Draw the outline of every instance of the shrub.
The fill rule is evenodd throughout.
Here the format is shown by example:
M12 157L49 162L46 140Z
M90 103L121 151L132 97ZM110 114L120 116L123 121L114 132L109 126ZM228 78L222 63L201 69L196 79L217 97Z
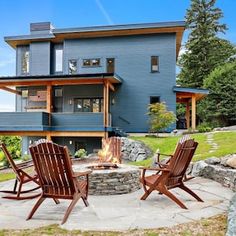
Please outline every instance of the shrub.
M170 125L176 121L176 118L174 113L170 111L167 111L167 108L164 102L160 103L149 104L148 107L149 112L147 114L149 115L150 129L153 132L158 132L169 127Z
M31 156L27 154L24 154L21 159L24 161L27 161L31 159Z
M207 124L209 123L204 122L202 123L201 124L197 126L197 130L202 133L206 132L210 132L212 129L211 125Z
M9 167L10 165L9 161L4 157L3 162L3 166L5 167Z
M86 156L87 155L87 151L84 149L80 149L76 151L74 155L75 158L82 158Z
M5 156L6 155L2 152L4 151L0 151L0 162L4 160Z

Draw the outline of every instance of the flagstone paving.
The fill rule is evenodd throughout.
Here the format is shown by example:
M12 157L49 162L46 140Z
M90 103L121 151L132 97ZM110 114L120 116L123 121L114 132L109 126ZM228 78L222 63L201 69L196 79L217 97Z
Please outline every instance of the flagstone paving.
M233 193L230 189L223 187L218 183L204 178L196 178L187 182L187 185L199 195L204 201L204 203L198 202L189 195L181 190L177 189L173 190L179 198L183 200L189 210L182 209L166 197L157 193L152 193L146 201L138 200L143 193L142 189L129 194L106 196L89 196L90 207L85 207L82 201L79 201L65 224L60 227L71 230L75 229L86 230L110 230L147 229L162 227L167 227L196 220L213 216L224 212L228 210L229 201L232 197ZM61 204L57 205L50 199L45 200L32 219L28 221L25 220L32 207L35 203L36 199L31 200L17 201L0 198L0 229L18 229L35 228L52 224L60 224L66 209L70 202L65 200L60 200ZM0 182L0 190L12 188L14 181ZM4 195L2 192L0 196Z

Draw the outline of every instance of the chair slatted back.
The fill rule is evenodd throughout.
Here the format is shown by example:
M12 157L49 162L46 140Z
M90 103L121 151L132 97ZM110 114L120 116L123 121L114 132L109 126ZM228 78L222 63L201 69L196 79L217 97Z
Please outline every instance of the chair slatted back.
M118 137L109 137L111 138L103 139L102 140L102 147L104 150L105 146L105 145L109 145L109 151L112 155L112 156L117 158L119 163L121 163L121 139Z
M5 144L1 142L0 145L0 147L4 153L4 154L11 166L13 170L17 177L18 176L19 176L18 168L15 163L11 155L7 149Z
M39 177L39 180L42 187L43 191L47 196L51 196L55 195L60 196L71 196L76 192L76 187L73 178L73 173L68 151L67 148L50 142L40 142L29 147L35 167L35 169Z
M170 178L174 178L174 177L182 179L183 178L190 163L192 159L196 149L198 145L199 144L192 139L188 139L181 143L179 143L178 147L175 152L173 156L170 160L169 164L169 168L171 171L169 176Z

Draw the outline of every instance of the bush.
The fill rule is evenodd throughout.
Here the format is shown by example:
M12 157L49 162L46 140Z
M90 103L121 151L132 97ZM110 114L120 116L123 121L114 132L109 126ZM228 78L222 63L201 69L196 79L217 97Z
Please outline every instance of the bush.
M21 159L24 161L27 161L31 159L31 156L27 154L24 154Z
M74 155L75 158L82 158L86 156L87 155L87 151L84 149L80 149L76 151Z
M0 151L0 162L4 160L5 156L6 155L2 152L4 151Z
M211 125L207 124L209 123L204 122L202 123L201 124L197 126L197 130L202 133L206 132L210 132L212 129Z
M10 165L9 161L4 157L3 162L3 166L5 167L9 167Z
M21 154L21 138L17 136L0 136L0 141L2 141L6 145L9 152L13 159L15 159L20 158Z

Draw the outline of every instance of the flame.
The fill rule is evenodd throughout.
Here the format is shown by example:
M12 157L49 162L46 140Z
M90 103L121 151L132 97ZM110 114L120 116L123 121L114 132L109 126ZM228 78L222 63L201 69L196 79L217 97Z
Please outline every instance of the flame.
M117 157L113 156L111 151L110 149L111 145L111 141L107 141L103 142L103 149L102 149L98 152L99 162L109 162L115 164L119 164L120 162L120 161L119 157Z

